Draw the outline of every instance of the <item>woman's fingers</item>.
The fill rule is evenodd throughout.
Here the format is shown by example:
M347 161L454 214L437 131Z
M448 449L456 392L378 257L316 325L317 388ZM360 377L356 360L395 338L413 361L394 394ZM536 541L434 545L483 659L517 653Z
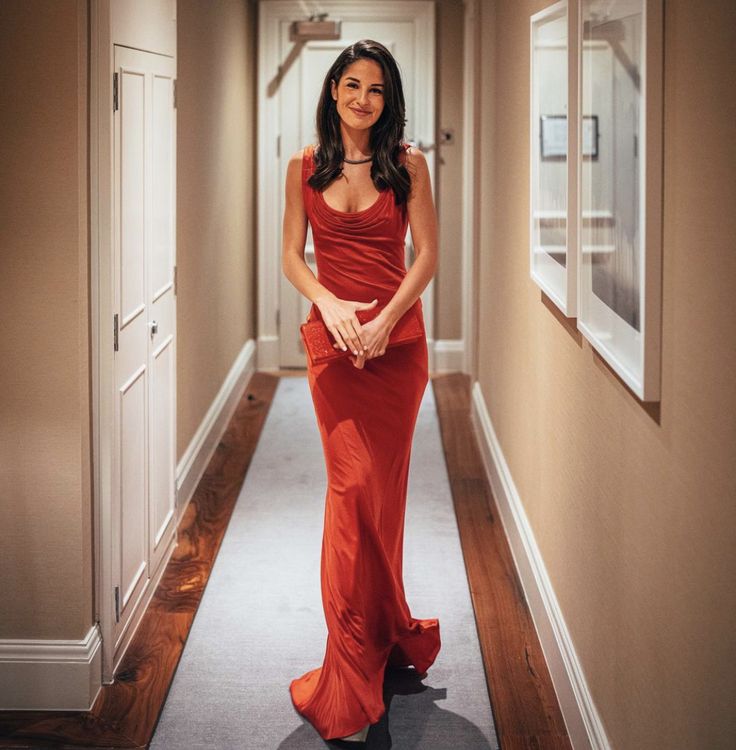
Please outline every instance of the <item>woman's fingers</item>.
M352 337L348 335L348 329L344 326L341 328L335 325L329 327L335 341L332 343L333 348L341 348L344 352L349 348L352 352L352 354L357 356L361 355L365 357L368 347L363 345L359 337L355 333Z
M367 346L364 340L363 329L356 316L355 320L351 321L354 333L354 337L353 340L358 351L366 352Z
M347 323L338 324L336 329L340 332L342 340L347 346L349 346L353 354L357 355L359 350L363 352L364 348L359 336L356 332L352 320Z
M363 369L365 364L366 359L366 355L364 351L360 351L356 356L351 357L351 360L355 367L360 368L358 369Z
M353 354L357 356L358 352L368 350L368 344L365 338L362 325L356 314L357 309L371 309L377 302L377 298L368 303L346 300L327 301L324 309L320 306L322 317L334 339L333 348L350 349Z
M334 345L344 350L347 350L347 346L344 341L341 333L336 325L331 325L327 328L332 334L335 341Z

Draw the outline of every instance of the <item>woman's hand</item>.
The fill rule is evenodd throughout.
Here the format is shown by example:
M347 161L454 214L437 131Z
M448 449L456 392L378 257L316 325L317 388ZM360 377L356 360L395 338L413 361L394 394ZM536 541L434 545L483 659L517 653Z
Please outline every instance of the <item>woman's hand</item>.
M361 357L368 348L367 342L361 339L363 328L354 312L357 310L372 309L378 302L377 298L369 302L362 302L341 299L333 295L326 295L314 300L319 310L323 321L335 340L332 346L346 350L350 349L356 357Z
M354 366L362 369L367 360L384 354L388 343L390 331L392 326L386 323L380 312L376 317L362 326L360 335L365 347L362 351L360 349L357 356L351 356L350 358Z
M384 354L389 340L390 331L394 327L385 318L381 312L376 317L362 325L361 338L366 346L364 350L365 358L370 359Z

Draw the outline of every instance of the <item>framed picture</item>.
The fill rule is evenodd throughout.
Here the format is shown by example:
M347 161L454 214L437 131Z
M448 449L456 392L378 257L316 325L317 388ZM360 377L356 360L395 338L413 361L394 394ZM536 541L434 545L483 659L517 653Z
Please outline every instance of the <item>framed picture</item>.
M565 159L567 154L568 124L566 115L540 115L540 131L541 149L540 156L541 160L559 158ZM583 118L582 143L582 151L583 157L597 158L598 152L598 119L596 115L588 115Z
M662 113L663 19L662 0L579 0L579 96L581 152L578 156L580 214L578 218L578 276L577 327L628 386L643 402L660 400L662 153ZM589 117L595 122L594 130L585 124Z
M577 196L574 192L576 159L568 159L568 154L576 154L578 129L568 127L568 121L577 122L577 99L569 96L570 61L576 61L576 46L570 47L570 19L567 0L561 0L530 16L530 23L530 260L530 274L532 279L568 318L574 316L577 301L576 290L577 256L575 252L577 224L574 219L577 211Z
M566 159L567 155L567 131L568 127L566 115L540 115L540 143L541 147L540 156L540 160L559 158Z

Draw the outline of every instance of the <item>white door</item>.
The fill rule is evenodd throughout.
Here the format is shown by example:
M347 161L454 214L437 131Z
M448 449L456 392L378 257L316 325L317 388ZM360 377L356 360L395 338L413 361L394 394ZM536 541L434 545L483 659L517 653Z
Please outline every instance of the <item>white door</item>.
M113 267L113 308L117 341L114 347L114 403L112 487L112 573L115 602L115 651L130 625L136 621L136 610L175 532L175 393L176 389L175 266L175 164L176 122L174 106L175 61L169 57L115 45L114 55L117 95L113 115L113 206L114 228Z
M315 121L316 108L325 74L338 55L348 44L363 38L375 39L385 45L396 59L400 69L406 104L406 139L425 146L434 142L434 37L434 2L405 2L354 4L337 1L320 2L320 12L328 13L327 20L341 20L341 38L336 40L299 42L291 39L291 21L304 18L302 3L261 3L260 58L262 69L260 95L262 99L260 156L261 196L268 196L261 208L261 249L280 258L284 183L288 158L302 147L317 140ZM259 366L305 367L306 361L299 333L299 324L305 320L310 304L281 273L280 264L273 265L265 259L261 266L266 275L272 269L277 275L276 279L260 277L262 322L259 345ZM427 329L431 331L431 283L422 295ZM305 260L317 275L310 227L305 250ZM278 351L273 351L276 362L269 362L268 341L278 340ZM431 175L434 171L434 151L426 153ZM408 233L407 267L411 260L410 232ZM275 336L269 336L269 323L275 319ZM268 293L269 288L279 292L275 301ZM275 305L275 316L271 315L270 304Z

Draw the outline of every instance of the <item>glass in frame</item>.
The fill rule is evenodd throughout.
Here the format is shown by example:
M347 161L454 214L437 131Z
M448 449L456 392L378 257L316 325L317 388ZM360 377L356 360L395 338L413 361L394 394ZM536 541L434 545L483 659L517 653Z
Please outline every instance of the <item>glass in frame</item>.
M581 129L582 151L577 155L580 186L578 305L578 328L639 398L646 401L659 399L659 377L661 278L661 133L662 15L661 0L580 0L580 112L587 127ZM588 119L597 118L597 129L587 126Z

